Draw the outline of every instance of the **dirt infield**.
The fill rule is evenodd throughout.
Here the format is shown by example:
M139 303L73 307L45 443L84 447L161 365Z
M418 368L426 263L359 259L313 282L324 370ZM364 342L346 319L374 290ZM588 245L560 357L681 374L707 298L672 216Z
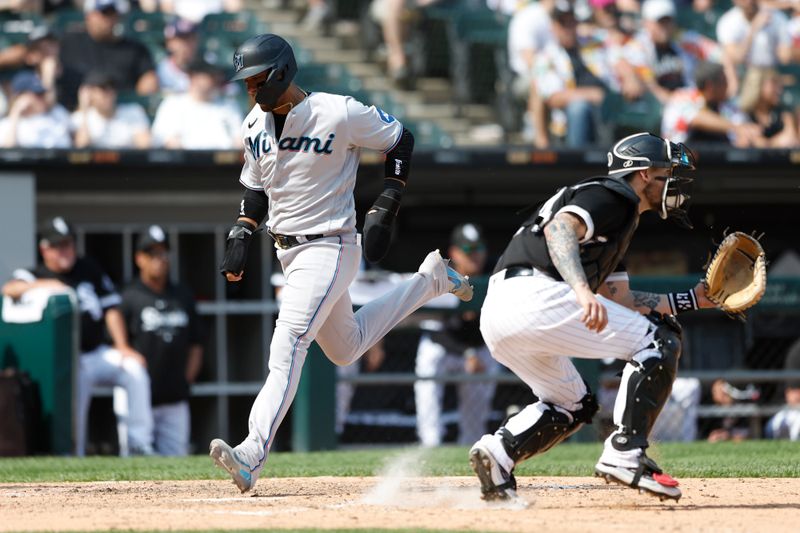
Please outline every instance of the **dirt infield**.
M242 496L229 481L165 481L23 484L0 484L0 531L41 530L179 529L300 528L425 528L470 531L568 532L607 531L743 531L796 532L800 518L800 479L682 479L684 496L680 503L665 502L594 478L519 478L519 493L528 505L489 505L478 498L477 480L467 477L437 477L396 479L319 477L262 479L253 495Z

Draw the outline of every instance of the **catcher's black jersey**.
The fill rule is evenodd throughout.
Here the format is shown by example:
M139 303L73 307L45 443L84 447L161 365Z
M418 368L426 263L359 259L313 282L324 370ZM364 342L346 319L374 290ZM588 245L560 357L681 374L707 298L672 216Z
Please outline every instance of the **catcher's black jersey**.
M112 281L101 269L98 265L88 258L78 258L71 271L64 273L55 273L42 264L32 269L20 269L14 272L14 278L30 281L37 279L55 279L74 289L77 297L80 313L80 347L82 354L92 351L105 342L105 311L120 304L120 297Z
M628 247L639 220L638 209L638 196L624 180L602 176L584 180L573 186L563 188L541 205L531 217L527 219L512 238L496 268L495 272L513 266L535 267L557 280L563 279L551 260L543 229L555 215L561 212L569 212L581 218L587 227L586 234L580 243L580 258L590 287L594 292L610 274L616 270Z
M168 284L163 293L157 294L137 279L123 291L121 308L126 324L131 346L145 356L151 380L152 400L153 405L175 403L189 398L189 385L186 379L186 370L187 358L190 346L201 342L200 326L196 314L194 301L188 290L180 286Z

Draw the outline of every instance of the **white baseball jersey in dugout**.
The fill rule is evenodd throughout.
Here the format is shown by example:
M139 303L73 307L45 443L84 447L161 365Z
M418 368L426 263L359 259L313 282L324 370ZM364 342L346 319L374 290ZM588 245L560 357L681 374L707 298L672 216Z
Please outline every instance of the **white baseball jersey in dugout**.
M398 120L374 106L368 107L351 97L324 93L312 93L288 113L280 140L276 140L273 114L264 112L256 104L245 119L242 126L245 160L240 181L247 188L265 191L269 198L269 217L266 225L274 232L288 235L333 234L355 232L355 209L353 195L361 147L388 153L400 139L403 128Z

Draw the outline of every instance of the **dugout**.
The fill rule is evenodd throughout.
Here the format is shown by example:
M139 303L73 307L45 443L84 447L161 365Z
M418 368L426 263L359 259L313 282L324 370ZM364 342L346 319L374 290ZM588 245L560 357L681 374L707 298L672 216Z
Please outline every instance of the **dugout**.
M34 221L58 214L70 220L78 231L78 248L97 258L118 285L134 277L133 238L142 227L155 222L166 227L173 242L173 275L193 288L207 333L205 366L193 391L193 440L201 450L212 436L239 438L244 430L251 402L266 373L268 343L276 308L269 279L273 266L272 248L265 237L254 243L246 271L252 273L239 287L228 287L217 272L226 233L240 203L240 152L41 150L8 150L0 152L0 182L22 173L35 177ZM535 152L521 147L421 152L415 155L412 175L399 218L397 239L381 266L389 270L414 271L427 250L446 247L452 225L469 220L483 225L491 254L497 257L523 217L518 211L545 199L561 186L605 170L605 150ZM701 146L691 215L696 230L689 232L649 214L644 217L631 247L630 271L641 275L696 279L714 241L718 241L726 227L739 230L765 232L764 244L771 261L798 247L795 228L800 197L799 151L734 151ZM791 280L786 291L775 295L778 306L771 308L772 317L761 319L758 311L747 324L736 323L719 313L685 319L692 345L687 353L697 353L698 346L714 346L713 357L687 357L683 363L693 369L747 368L748 362L769 357L779 368L782 344L797 336L797 317L800 303ZM375 154L365 154L355 193L359 219L381 189L383 163ZM26 235L33 243L34 233L3 212L0 234ZM292 447L288 421L279 433L279 447Z

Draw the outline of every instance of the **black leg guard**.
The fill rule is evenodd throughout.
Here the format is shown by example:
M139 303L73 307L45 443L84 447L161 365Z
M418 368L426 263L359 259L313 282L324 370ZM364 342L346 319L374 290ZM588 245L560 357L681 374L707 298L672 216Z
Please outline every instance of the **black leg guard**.
M502 426L497 432L501 437L504 448L509 457L517 464L536 454L543 453L572 435L585 423L590 423L598 408L596 397L589 391L581 400L582 407L576 411L572 412L572 422L568 415L555 409L551 404L544 402L548 407L532 425L520 434L515 435Z
M633 372L626 368L618 394L624 395L625 403L620 426L612 440L614 448L621 451L648 447L647 438L657 418L668 398L676 375L681 349L681 327L672 316L663 316L653 313L647 317L655 325L654 340L652 347L660 352L660 357L651 357L641 362L632 359L628 364L633 368Z

